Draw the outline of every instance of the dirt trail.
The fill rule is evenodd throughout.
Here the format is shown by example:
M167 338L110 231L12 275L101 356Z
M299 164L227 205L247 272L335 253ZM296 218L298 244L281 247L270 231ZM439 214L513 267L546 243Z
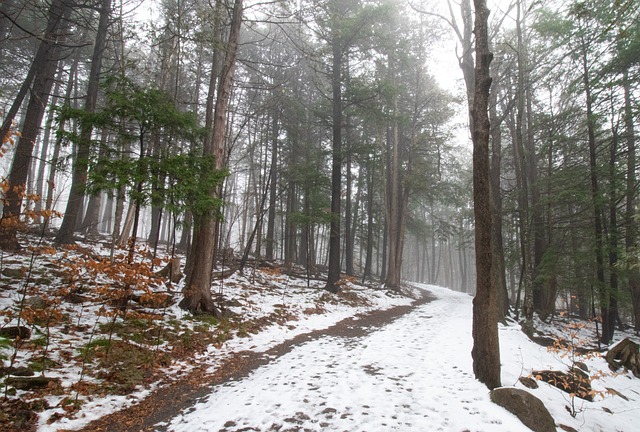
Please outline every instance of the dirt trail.
M87 432L135 432L156 430L153 425L169 420L182 410L191 406L212 392L213 387L248 376L252 371L291 351L297 345L326 336L351 337L362 337L381 327L392 322L421 305L433 300L431 296L426 295L409 306L400 306L385 310L372 312L343 320L328 328L299 335L264 352L243 351L236 353L225 361L212 373L207 370L210 366L199 366L179 381L160 388L139 403L123 410L103 417L88 424L80 431Z

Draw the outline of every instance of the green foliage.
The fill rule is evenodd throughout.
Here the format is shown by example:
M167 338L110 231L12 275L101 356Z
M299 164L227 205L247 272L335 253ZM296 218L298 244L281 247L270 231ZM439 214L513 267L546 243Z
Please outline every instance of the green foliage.
M105 350L105 351L109 349L112 343L112 341L108 339L98 338L100 339L95 339L88 343L83 347L79 349L81 356L88 361L92 361L98 351Z
M202 157L198 148L205 131L199 126L194 113L180 111L167 93L155 88L142 88L126 78L108 77L104 83L106 102L102 110L92 113L66 106L58 110L59 121L64 122L73 119L81 124L110 131L115 138L115 146L108 144L104 146L94 145L91 160L87 161L89 168L89 176L85 192L93 194L103 191L115 191L125 186L132 201L142 205L147 204L162 206L176 213L181 213L188 209L197 215L208 214L221 206L221 201L210 196L210 192L225 178L226 172L215 169L215 160L211 157ZM80 138L76 131L63 132L63 138L76 143ZM137 151L137 157L129 157L131 151Z
M10 340L3 337L0 337L0 360L7 360L8 358L8 352L12 349L12 345Z

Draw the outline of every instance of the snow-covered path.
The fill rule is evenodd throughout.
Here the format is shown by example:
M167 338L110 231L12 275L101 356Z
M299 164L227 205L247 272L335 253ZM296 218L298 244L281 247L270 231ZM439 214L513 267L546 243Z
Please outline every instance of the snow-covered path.
M166 424L157 426L159 430L192 432L197 431L274 431L297 430L373 431L386 430L417 431L467 431L508 432L529 431L514 416L490 402L487 388L473 378L470 354L472 342L470 325L471 296L429 286L439 299L422 306L392 323L361 338L326 337L303 344L280 358L258 369L247 378L218 387L207 399L198 403Z

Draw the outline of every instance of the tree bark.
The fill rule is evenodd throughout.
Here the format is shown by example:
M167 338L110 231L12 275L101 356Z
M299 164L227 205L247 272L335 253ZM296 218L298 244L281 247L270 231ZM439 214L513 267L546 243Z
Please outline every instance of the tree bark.
M211 294L211 285L215 251L215 242L217 238L217 219L212 211L211 213L201 217L194 233L193 248L194 263L183 291L184 297L179 304L182 308L191 312L202 312L220 315L219 310L215 307ZM234 74L243 12L243 0L235 0L224 61L218 82L218 87L213 125L213 136L210 143L204 147L203 152L204 156L215 156L215 169L223 169L226 162L225 155L225 138L227 113ZM219 188L215 187L208 192L213 199L219 198Z
M498 317L500 321L504 321L509 314L509 298L506 284L502 226L502 204L501 181L502 149L501 130L502 119L498 119L497 110L497 92L495 85L491 94L490 111L491 133L491 175L492 219L493 236L492 237L492 255L493 259L492 272L492 284L496 287L496 291L498 300ZM465 270L462 275L467 275Z
M274 109L272 113L271 126L272 130L271 141L271 146L270 175L271 180L269 186L269 201L267 227L265 242L265 259L271 262L274 258L275 230L276 210L277 188L277 183L278 179L277 174L278 147L279 125L279 111Z
M30 170L32 154L52 88L61 51L61 42L67 37L64 30L67 26L67 21L73 6L65 0L55 0L50 5L47 27L25 81L13 105L5 118L4 123L0 131L0 137L5 137L18 110L11 111L15 108L20 106L24 97L23 90L25 84L31 90L24 121L19 139L15 148L15 153L7 179L9 187L5 193L3 213L0 223L0 247L7 250L16 250L19 246L16 236L17 223L20 216L27 175Z
M607 344L611 341L610 337L613 333L613 329L609 329L610 317L604 267L603 222L602 206L598 178L597 146L595 133L596 121L593 111L593 99L589 72L588 53L588 49L584 40L581 41L582 78L584 87L586 108L590 175L590 181L593 216L593 223L595 246L596 276L597 289L600 299L601 315L603 328L601 342Z
M389 288L394 289L398 289L400 276L399 271L398 252L400 237L400 220L399 177L399 139L397 119L396 119L391 127L388 139L391 154L389 170L389 180L387 200L388 217L387 219L388 241L389 242L388 253L387 276L384 284ZM394 115L397 115L397 102L396 100Z
M477 280L476 285L476 295L473 301L473 335L474 343L472 352L474 375L490 389L500 387L500 361L496 296L495 287L491 284L492 264L492 217L490 187L489 143L490 125L488 114L488 107L491 79L489 73L492 54L489 49L488 30L488 11L485 0L474 0L475 8L475 24L474 29L476 40L475 50L476 54L474 97L471 114L473 121L471 129L473 141L473 183Z
M88 123L81 125L80 139L73 166L72 181L67 205L61 226L55 238L56 243L74 243L73 234L83 198L83 189L87 180L88 162L91 145L92 126ZM84 109L88 113L95 112L99 88L99 81L110 22L111 8L111 0L102 0L100 11L98 27L92 58Z
M221 50L217 48L218 44L222 45L222 40L223 26L222 22L223 4L222 0L216 0L214 14L214 31L215 43L213 51L211 69L205 108L205 133L203 145L203 155L213 155L212 143L214 130L216 102L216 85L219 84L219 70L221 55ZM196 226L201 222L191 215L194 225L187 234L192 233L191 239L185 238L183 233L184 244L188 247L188 251L185 266L185 272L188 281L195 265L195 261L200 258L195 255L196 246L194 243L196 232L201 227ZM215 231L214 239L218 232ZM218 159L215 164L219 164ZM188 240L191 240L190 245Z
M627 152L626 183L625 224L626 235L625 240L625 247L629 261L627 264L629 285L629 289L631 293L634 316L634 325L636 332L640 332L640 272L636 253L638 245L638 232L636 220L637 189L636 182L636 156L635 131L633 109L631 101L631 85L629 77L629 73L626 69L623 74L624 97L625 103L625 121Z
M341 75L343 60L343 51L342 40L337 29L332 29L333 37L331 45L332 51L332 162L331 189L331 213L329 241L328 279L325 289L335 294L339 288L338 283L341 273L341 243L340 239L341 229L341 189L342 143L342 90Z

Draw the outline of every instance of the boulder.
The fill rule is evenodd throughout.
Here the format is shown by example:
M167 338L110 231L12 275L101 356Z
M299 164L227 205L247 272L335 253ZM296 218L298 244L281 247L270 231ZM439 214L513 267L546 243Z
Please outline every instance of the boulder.
M541 400L524 390L513 388L502 387L492 390L490 394L491 401L503 407L513 414L516 415L521 422L535 432L556 432L555 422Z

